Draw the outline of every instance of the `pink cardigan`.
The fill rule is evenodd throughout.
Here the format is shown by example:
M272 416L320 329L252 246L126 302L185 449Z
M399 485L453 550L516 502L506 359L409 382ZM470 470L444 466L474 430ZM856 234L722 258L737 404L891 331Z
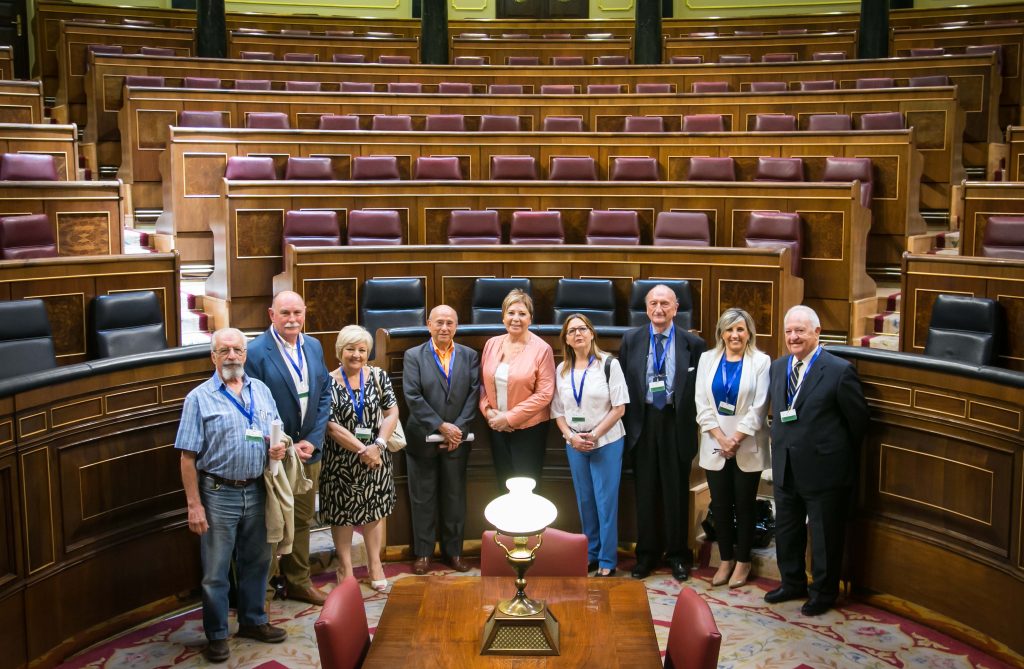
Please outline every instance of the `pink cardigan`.
M550 419L550 407L555 387L555 368L552 349L545 341L533 333L529 333L529 338L523 351L509 361L508 398L507 420L514 429L527 428ZM496 369L499 363L503 344L507 338L507 334L491 338L485 344L481 358L481 390L479 404L481 412L486 417L487 408L497 409L497 398L494 378Z

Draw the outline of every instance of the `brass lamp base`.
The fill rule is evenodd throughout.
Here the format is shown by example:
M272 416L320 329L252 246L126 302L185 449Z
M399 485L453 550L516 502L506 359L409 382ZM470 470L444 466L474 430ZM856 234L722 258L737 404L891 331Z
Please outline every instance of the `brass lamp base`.
M481 655L501 655L536 656L559 655L559 623L552 613L542 602L538 602L542 608L539 612L529 615L513 615L502 612L497 606L485 624L481 651Z

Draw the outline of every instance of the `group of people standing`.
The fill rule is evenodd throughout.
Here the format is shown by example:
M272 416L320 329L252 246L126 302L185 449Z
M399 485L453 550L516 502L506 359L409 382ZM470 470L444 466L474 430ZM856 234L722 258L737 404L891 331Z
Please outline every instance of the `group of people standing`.
M687 580L693 562L688 539L691 464L696 455L706 471L722 562L712 583L741 586L750 575L755 497L763 469L773 466L780 587L764 597L769 603L808 596L804 559L808 526L813 547L813 579L804 612L811 616L829 609L837 598L845 512L856 470L856 454L869 416L853 367L819 347L820 323L811 308L796 306L784 318L788 354L773 362L757 348L754 321L743 309L727 308L717 323L714 349L674 322L679 302L671 288L658 284L645 296L649 324L625 333L616 359L600 349L593 323L582 313L567 317L559 334L562 361L556 368L552 347L529 330L535 310L530 294L513 289L501 305L506 333L487 340L481 355L455 341L459 316L449 305L436 306L427 317L429 340L406 351L403 368L407 471L413 530L413 573L426 574L438 537L443 561L457 571L469 570L462 558L466 508L466 471L477 415L486 421L498 486L515 475L541 480L549 423L553 419L565 443L592 572L598 577L616 574L619 484L624 460L633 469L636 492L637 533L635 578L644 578L665 559L676 579ZM294 546L277 567L290 598L321 605L325 598L309 578L309 532L319 491L321 521L330 525L339 559L338 581L352 573L352 529L361 527L367 551L371 587L383 591L389 586L380 560L384 520L396 505L392 454L386 446L399 422L397 399L388 374L369 365L373 336L356 324L340 330L335 349L339 367L328 371L318 340L302 335L306 307L297 293L281 292L269 310L271 327L248 344L238 330L218 330L211 345L216 374L186 397L176 446L181 452L190 528L202 537L204 623L210 661L226 660L228 567L233 555L237 565L239 634L271 643L283 640L285 632L268 624L263 602L273 557L262 519L265 460L281 460L291 445L312 488L294 496ZM271 421L281 420L282 441L270 445Z

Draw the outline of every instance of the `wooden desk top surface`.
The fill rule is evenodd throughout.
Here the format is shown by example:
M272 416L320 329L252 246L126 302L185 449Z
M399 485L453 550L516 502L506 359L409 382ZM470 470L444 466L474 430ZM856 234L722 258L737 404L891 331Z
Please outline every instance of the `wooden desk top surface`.
M508 657L479 655L484 624L497 602L515 595L513 579L501 577L433 577L403 578L394 584L363 667L367 669L403 667L513 667L517 669L577 667L597 668L608 667L662 667L645 587L641 582L622 578L567 578L531 577L527 574L527 592L532 598L545 600L560 624L561 655L545 657Z

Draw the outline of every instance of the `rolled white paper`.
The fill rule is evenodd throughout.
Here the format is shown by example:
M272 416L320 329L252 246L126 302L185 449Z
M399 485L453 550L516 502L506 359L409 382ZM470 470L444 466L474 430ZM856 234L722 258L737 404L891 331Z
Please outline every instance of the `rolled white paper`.
M440 443L445 441L445 438L441 434L433 433L435 434L428 435L425 440L428 443ZM468 433L463 436L463 442L470 442L474 441L474 433Z
M270 441L271 445L275 445L283 440L283 422L279 419L274 419L271 424L271 428ZM270 470L272 476L276 476L280 467L280 460L270 460Z

